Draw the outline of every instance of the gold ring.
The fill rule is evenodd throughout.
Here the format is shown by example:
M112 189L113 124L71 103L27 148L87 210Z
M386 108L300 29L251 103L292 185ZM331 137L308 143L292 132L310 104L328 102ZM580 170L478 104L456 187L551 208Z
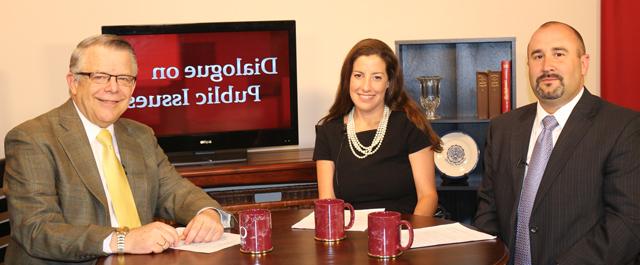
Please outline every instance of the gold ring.
M156 244L164 248L164 247L167 242L165 239L164 243L162 243L156 242Z

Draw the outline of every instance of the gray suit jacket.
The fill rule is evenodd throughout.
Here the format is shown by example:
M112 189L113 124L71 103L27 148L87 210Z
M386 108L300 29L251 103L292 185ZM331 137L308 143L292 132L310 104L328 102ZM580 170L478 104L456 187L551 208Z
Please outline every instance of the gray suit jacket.
M590 94L586 89L572 112L555 145L538 190L531 215L530 228L532 255L532 264L630 264L640 251L640 113L612 105ZM532 125L536 114L536 102L498 117L491 122L485 149L485 175L478 193L479 203L474 225L483 230L499 236L513 252L515 234L517 206L525 170L525 164Z
M5 262L9 264L58 264L54 261L93 263L96 257L107 255L102 251L102 242L112 231L106 198L95 161L83 126L71 100L61 106L18 126L8 133L5 140L6 168L4 188L7 195L12 234ZM121 160L127 175L142 224L150 223L155 216L185 224L203 207L221 207L199 188L178 174L159 146L150 128L134 121L122 118L114 124L115 137L118 144Z

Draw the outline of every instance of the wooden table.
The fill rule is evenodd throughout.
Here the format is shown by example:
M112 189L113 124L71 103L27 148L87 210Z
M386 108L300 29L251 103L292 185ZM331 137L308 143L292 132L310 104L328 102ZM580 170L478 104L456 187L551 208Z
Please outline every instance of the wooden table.
M382 260L371 258L367 255L367 232L347 232L347 239L335 244L327 244L314 240L314 230L294 230L289 227L310 213L310 210L272 211L273 229L272 233L273 251L260 257L241 253L238 246L229 247L220 251L208 254L197 253L170 249L160 254L138 255L124 255L125 264L225 264L270 265L341 264L349 265L370 264L419 264L423 265L436 264L459 265L490 264L506 264L508 260L508 252L504 244L499 239L406 250L400 257L390 260ZM426 227L450 222L436 218L408 215L402 217L411 222L415 228ZM104 258L99 260L97 264L107 264ZM112 264L117 264L117 258L111 257Z

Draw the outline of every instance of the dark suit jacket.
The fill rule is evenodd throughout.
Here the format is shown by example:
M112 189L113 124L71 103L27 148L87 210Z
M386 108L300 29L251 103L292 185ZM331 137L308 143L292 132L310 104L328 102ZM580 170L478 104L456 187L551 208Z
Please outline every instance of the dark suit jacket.
M629 264L640 251L640 113L612 105L591 94L585 89L583 95L573 110L555 145L538 190L529 223L531 239L532 264ZM491 123L487 138L485 154L485 175L478 193L479 203L474 225L482 230L499 236L513 251L515 234L517 206L525 170L525 164L531 131L536 112L536 102L497 117Z
M106 197L97 168L84 128L71 100L60 107L16 127L8 133L5 140L6 168L4 188L7 195L12 234L5 262L9 264L58 264L47 259L70 262L89 261L105 254L102 250L102 242L112 231ZM186 224L202 207L221 207L199 188L178 174L158 145L151 129L145 125L126 119L119 119L114 125L114 134L118 145L122 163L127 175L142 224L150 223L156 216Z

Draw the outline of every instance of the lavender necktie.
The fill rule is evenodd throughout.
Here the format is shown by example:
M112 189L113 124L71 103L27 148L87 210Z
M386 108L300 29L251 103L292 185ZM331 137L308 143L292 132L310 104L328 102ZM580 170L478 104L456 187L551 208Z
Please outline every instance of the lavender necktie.
M552 132L559 124L553 116L549 115L543 119L543 130L539 135L536 141L531 157L526 175L524 179L518 206L517 219L517 227L515 247L515 253L514 257L515 265L527 265L532 264L531 259L529 225L531 212L538 188L553 148L553 141Z

